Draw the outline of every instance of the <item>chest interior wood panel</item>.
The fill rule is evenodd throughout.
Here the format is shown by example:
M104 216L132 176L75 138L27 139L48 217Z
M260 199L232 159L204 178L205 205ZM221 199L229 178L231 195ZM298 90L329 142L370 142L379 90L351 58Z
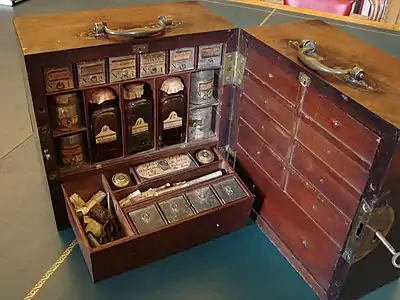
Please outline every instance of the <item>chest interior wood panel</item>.
M236 112L240 118L237 145L238 156L250 156L254 164L267 179L281 191L277 194L266 194L260 209L260 214L305 266L315 279L327 290L338 255L343 248L370 173L371 166L380 142L379 136L334 104L336 100L317 92L312 84L301 84L300 75L301 70L278 59L272 52L262 50L250 43L247 53L247 62L242 96ZM321 261L325 259L310 254L311 249L300 245L304 235L314 238L315 243L330 243L336 251L329 259L325 257L326 270L321 269ZM299 229L290 232L290 227ZM265 130L265 126L270 126L270 130ZM267 152L259 150L267 147ZM284 86L285 92L281 93Z

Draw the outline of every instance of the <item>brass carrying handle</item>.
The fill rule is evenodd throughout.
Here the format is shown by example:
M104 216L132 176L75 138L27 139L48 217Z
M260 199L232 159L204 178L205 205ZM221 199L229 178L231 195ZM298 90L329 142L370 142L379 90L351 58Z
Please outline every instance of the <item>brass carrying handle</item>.
M94 36L100 36L109 35L120 36L140 38L146 37L161 33L165 31L167 27L173 24L172 19L166 16L160 16L157 21L157 24L150 26L136 28L128 29L111 29L108 27L106 22L99 22L94 24Z
M296 48L297 53L297 57L307 66L311 69L318 72L325 73L333 75L346 75L350 76L353 80L360 81L364 79L364 71L360 68L356 66L350 69L332 68L325 65L320 61L321 59L316 53L317 46L315 41L309 40L303 40L299 42L295 41L290 41L290 44Z

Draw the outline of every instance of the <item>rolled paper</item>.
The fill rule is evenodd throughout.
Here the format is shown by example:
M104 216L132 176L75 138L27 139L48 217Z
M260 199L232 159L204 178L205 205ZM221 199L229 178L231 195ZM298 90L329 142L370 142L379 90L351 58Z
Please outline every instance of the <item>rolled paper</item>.
M97 247L101 246L100 242L98 241L94 235L90 232L88 232L87 235L88 240L90 245L93 247Z

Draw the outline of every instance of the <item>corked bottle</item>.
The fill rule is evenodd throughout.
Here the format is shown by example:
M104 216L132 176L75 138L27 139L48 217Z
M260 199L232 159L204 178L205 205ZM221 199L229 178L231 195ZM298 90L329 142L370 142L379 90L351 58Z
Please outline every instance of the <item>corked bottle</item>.
M133 83L124 85L123 90L125 113L126 139L126 150L128 154L132 154L148 150L154 148L154 129L153 100L151 87L146 83Z
M118 157L122 155L122 144L120 120L120 116L118 106L118 99L116 94L112 88L100 88L93 92L89 101L89 109L91 116L90 118L91 122L91 130L93 158L95 162L101 161Z
M178 77L169 77L162 84L160 91L159 126L159 143L161 147L177 144L184 142L186 137L186 106L185 88L182 80Z

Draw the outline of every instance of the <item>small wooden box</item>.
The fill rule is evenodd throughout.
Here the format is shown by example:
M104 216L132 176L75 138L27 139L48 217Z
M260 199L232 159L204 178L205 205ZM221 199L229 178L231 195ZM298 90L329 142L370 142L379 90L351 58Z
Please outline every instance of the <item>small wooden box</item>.
M399 140L400 114L399 61L321 21L312 21L239 29L194 1L48 15L17 17L15 24L24 54L34 109L57 226L60 230L72 225L93 280L98 281L183 250L244 227L251 213L261 229L322 299L355 299L398 277L400 271L392 265L390 253L376 238L372 228L383 233L396 249L400 249L400 224L395 217L400 211L400 153ZM123 237L97 247L89 243L85 225L69 198L76 192L85 202L100 189L109 195L108 209L115 216ZM52 128L48 97L69 93L81 96L84 119L81 127L61 132ZM74 86L64 90L46 89L46 72L50 68L72 70ZM147 134L134 141L146 141L147 149L134 153L126 148L128 135ZM78 133L82 134L82 145L60 149L58 139ZM145 193L150 190L153 195L124 207L120 202L133 192ZM125 174L129 183L120 188L113 180L118 172ZM112 36L113 28L128 29L132 37ZM99 151L117 154L105 160L95 161L94 156ZM115 57L129 57L128 63L109 68ZM196 180L216 172L220 175L201 181ZM144 115L125 115L138 113L134 107L143 107ZM80 151L83 162L72 159ZM155 22L153 27L131 29ZM147 106L133 105L133 101L143 101ZM150 28L155 32L148 36L142 36ZM31 35L32 31L41 31L40 37ZM62 165L62 161L76 161L70 165ZM209 202L198 199L209 194ZM93 123L100 132L93 135ZM128 101L132 108L124 109ZM136 120L134 125L125 120Z

